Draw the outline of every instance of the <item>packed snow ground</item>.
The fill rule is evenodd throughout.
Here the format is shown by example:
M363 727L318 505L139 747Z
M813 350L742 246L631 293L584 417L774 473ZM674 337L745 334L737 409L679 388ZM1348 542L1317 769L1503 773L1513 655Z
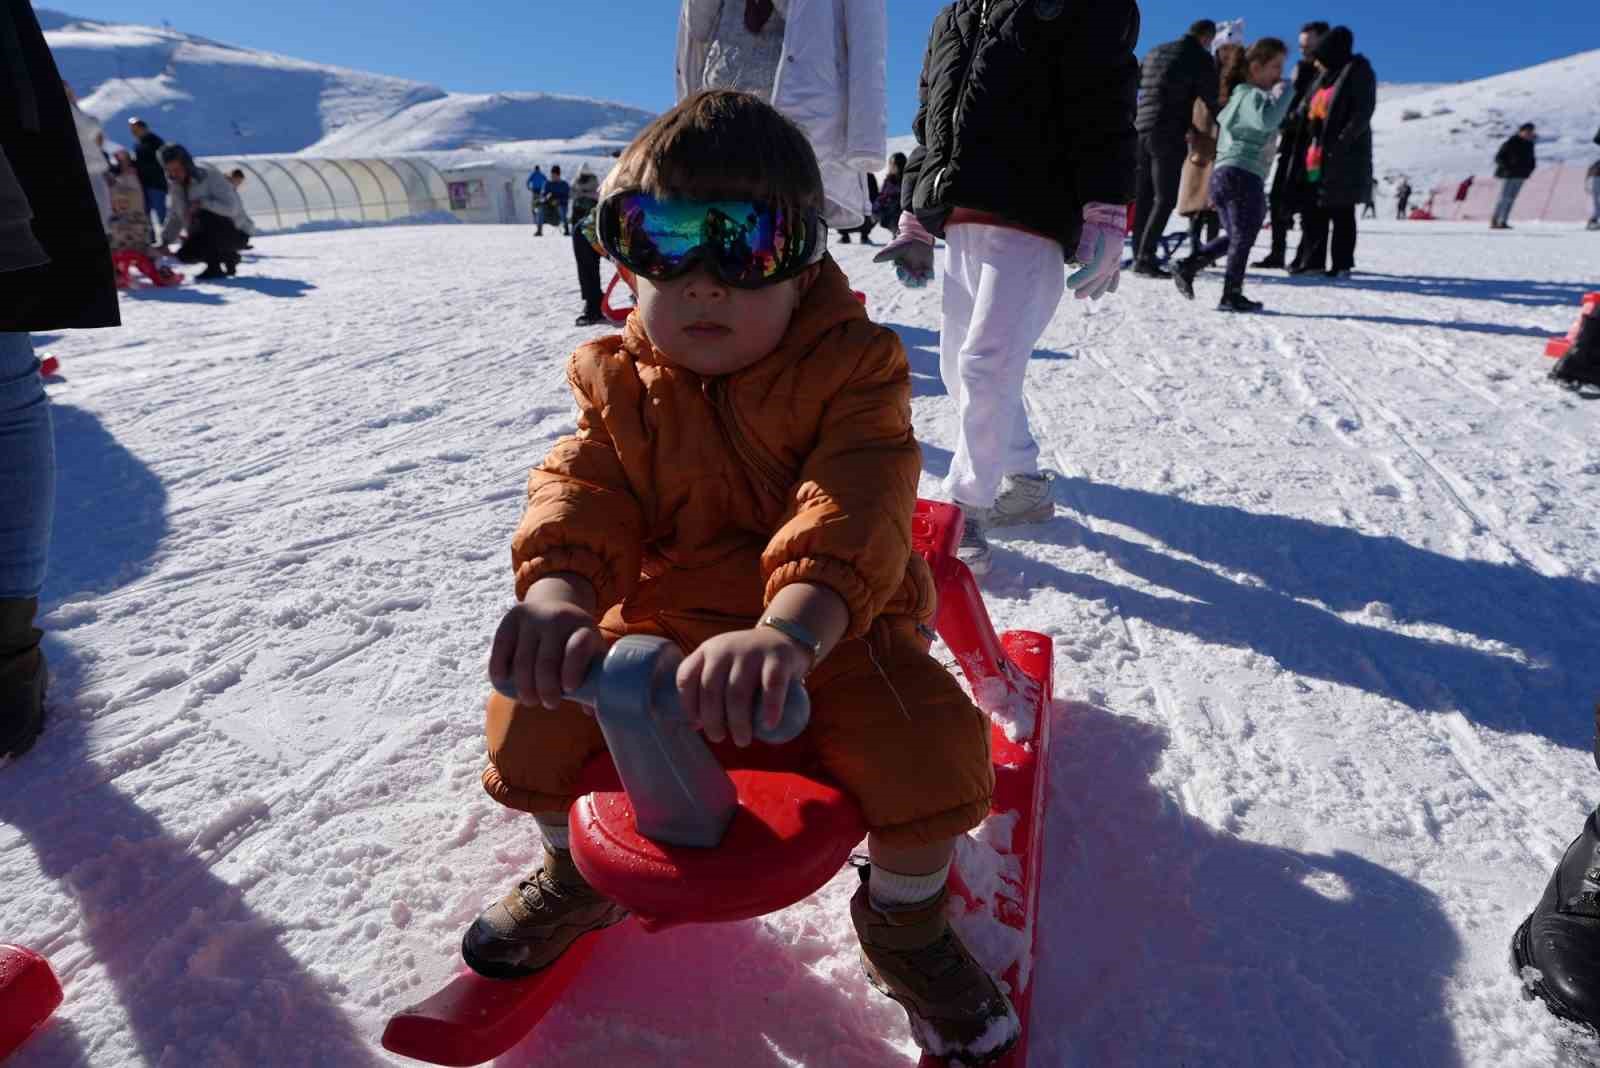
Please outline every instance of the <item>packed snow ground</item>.
M1600 791L1588 748L1600 678L1600 465L1593 450L1600 410L1545 383L1544 337L1565 330L1600 264L1595 236L1536 226L1494 236L1473 226L1377 224L1362 231L1361 275L1344 285L1253 279L1271 314L1245 319L1214 314L1215 274L1190 305L1168 285L1129 278L1106 304L1062 306L1029 369L1029 398L1059 507L1052 522L1002 533L985 596L997 625L1042 628L1056 639L1056 734L1033 1065L1550 1065L1564 1034L1510 976L1506 943ZM0 770L0 937L46 951L67 987L59 1018L15 1059L16 1066L389 1064L376 1039L389 1013L429 992L455 969L461 928L537 859L532 821L493 805L479 788L484 651L510 590L507 549L529 465L574 422L561 369L580 332L569 243L516 228L454 226L267 236L235 281L125 297L123 329L39 338L63 363L53 394L61 491L44 620L54 676L49 727L34 752ZM845 904L855 876L846 870L816 898L762 921L612 938L545 1027L500 1063L546 1067L684 1063L833 1067L912 1063L904 1018L861 979ZM899 329L911 355L928 494L950 461L954 411L937 378L938 288L907 292L857 245L835 249L878 320Z

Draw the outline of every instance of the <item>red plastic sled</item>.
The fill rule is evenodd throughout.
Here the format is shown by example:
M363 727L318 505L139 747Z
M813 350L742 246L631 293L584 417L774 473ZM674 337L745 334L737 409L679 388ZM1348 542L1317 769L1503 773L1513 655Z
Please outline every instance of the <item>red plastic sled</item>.
M63 999L61 987L47 962L39 955L25 948L0 943L0 1060L4 1060L49 1019Z
M183 283L184 275L165 267L159 267L149 255L138 251L123 250L112 253L112 259L116 274L116 285L118 289L129 289L139 287L134 275L135 270L142 274L151 287L169 287Z
M614 289L624 280L622 274L614 274L603 295L601 311L608 321L619 325L625 322L633 309L634 305L614 305L611 300Z
M593 886L627 906L640 926L651 931L678 924L728 921L766 914L808 897L836 874L866 833L854 800L785 757L800 746L765 748L761 767L731 770L741 806L721 844L709 850L662 845L638 834L627 795L620 791L609 757L598 757L584 772L586 792L568 817L574 860ZM938 631L963 668L974 693L1016 712L1017 721L1032 720L1024 738L1013 742L998 717L991 736L997 781L992 811L1017 814L1009 850L1020 859L1020 881L1007 884L992 901L980 901L952 874L952 889L973 909L983 908L1023 934L1025 953L1002 976L1023 1024L1022 1038L999 1065L1024 1065L1039 886L1041 813L1046 793L1046 749L1049 737L1052 647L1048 636L1022 630L996 636L972 576L954 555L962 527L961 510L951 505L918 501L913 527L914 547L931 563L939 588ZM432 997L390 1019L382 1045L392 1052L441 1065L473 1065L494 1059L530 1033L554 1004L605 932L598 932L577 943L549 971L522 980L496 981L465 971ZM923 1068L944 1063L924 1057ZM741 760L763 750L740 752Z

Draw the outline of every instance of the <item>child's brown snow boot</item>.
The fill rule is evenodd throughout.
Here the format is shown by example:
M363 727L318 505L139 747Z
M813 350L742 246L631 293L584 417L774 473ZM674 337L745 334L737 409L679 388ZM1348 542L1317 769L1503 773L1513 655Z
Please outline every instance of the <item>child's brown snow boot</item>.
M861 885L851 902L852 918L862 946L866 975L875 988L905 1008L917 1043L927 1052L961 1065L985 1065L999 1058L1016 1043L1021 1028L1017 1015L991 975L975 960L949 924L945 912L948 890L924 905L905 910L882 911L872 904L869 892L869 870L863 868Z
M513 979L532 974L550 965L582 935L619 923L628 915L627 910L593 890L578 871L569 852L547 846L544 863L501 900L484 911L463 936L462 957L473 970L490 978Z
M29 749L42 729L47 669L39 644L43 634L32 625L38 599L0 599L0 757L17 756Z

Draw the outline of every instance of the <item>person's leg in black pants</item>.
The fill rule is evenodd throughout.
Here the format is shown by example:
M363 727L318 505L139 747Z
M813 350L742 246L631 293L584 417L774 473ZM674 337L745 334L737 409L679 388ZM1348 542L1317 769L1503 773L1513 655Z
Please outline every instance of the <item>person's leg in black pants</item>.
M1154 203L1155 195L1148 136L1141 133L1137 139L1135 209L1131 233L1134 259L1137 264L1144 230Z
M174 255L183 263L206 263L206 269L196 279L209 279L220 277L225 273L232 274L239 261L238 250L244 242L242 234L228 218L203 210L196 213L194 220L189 226L186 239Z
M1259 268L1282 268L1286 266L1288 232L1293 223L1294 212L1287 207L1287 197L1281 186L1270 207L1270 223L1271 243L1268 256L1252 264Z
M1141 139L1141 161L1148 157L1148 177L1151 199L1135 258L1135 269L1137 273L1166 275L1157 265L1160 242L1177 202L1183 164L1187 151L1185 142L1180 138L1170 144L1159 134L1146 134ZM1146 191L1141 181L1141 195Z
M1289 268L1290 273L1323 272L1326 264L1330 217L1327 209L1318 205L1305 208L1301 214L1302 224L1302 237L1293 262Z
M1355 205L1351 204L1329 209L1332 230L1331 243L1331 259L1330 274L1354 270L1354 256L1357 240L1358 225Z
M576 321L576 325L583 326L594 325L604 320L602 309L603 292L600 279L600 255L585 237L581 226L573 226L571 235L580 289L584 303L583 311Z

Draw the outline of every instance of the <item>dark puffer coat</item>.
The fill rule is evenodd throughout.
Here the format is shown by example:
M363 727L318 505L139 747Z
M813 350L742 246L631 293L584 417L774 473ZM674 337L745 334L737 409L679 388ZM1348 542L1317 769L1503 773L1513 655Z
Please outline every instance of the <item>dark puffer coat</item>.
M1373 68L1364 55L1355 55L1341 70L1323 75L1311 95L1331 83L1335 89L1324 131L1324 157L1322 179L1316 186L1318 200L1325 208L1364 204L1371 199L1374 180L1374 155L1371 119L1376 105L1377 81Z
M1530 177L1536 168L1536 156L1534 143L1518 135L1514 135L1501 146L1494 159L1496 165L1495 178L1503 178L1524 179Z
M920 83L920 105L913 129L918 143L905 168L901 204L937 235L956 207L997 215L1019 226L1056 237L1068 258L1074 256L1081 231L1083 206L1090 202L1125 203L1133 199L1136 138L1133 124L1138 68L1133 52L1141 20L1135 0L958 0L935 17Z
M1139 133L1166 132L1178 139L1191 125L1194 101L1200 100L1206 103L1209 113L1215 117L1220 111L1218 103L1220 76L1214 59L1197 38L1186 34L1183 38L1154 47L1147 55L1141 67L1136 128Z
M62 82L29 0L0 0L0 144L14 177L0 203L0 265L27 267L0 270L0 332L116 326L120 319L109 248ZM50 262L40 264L40 249Z

